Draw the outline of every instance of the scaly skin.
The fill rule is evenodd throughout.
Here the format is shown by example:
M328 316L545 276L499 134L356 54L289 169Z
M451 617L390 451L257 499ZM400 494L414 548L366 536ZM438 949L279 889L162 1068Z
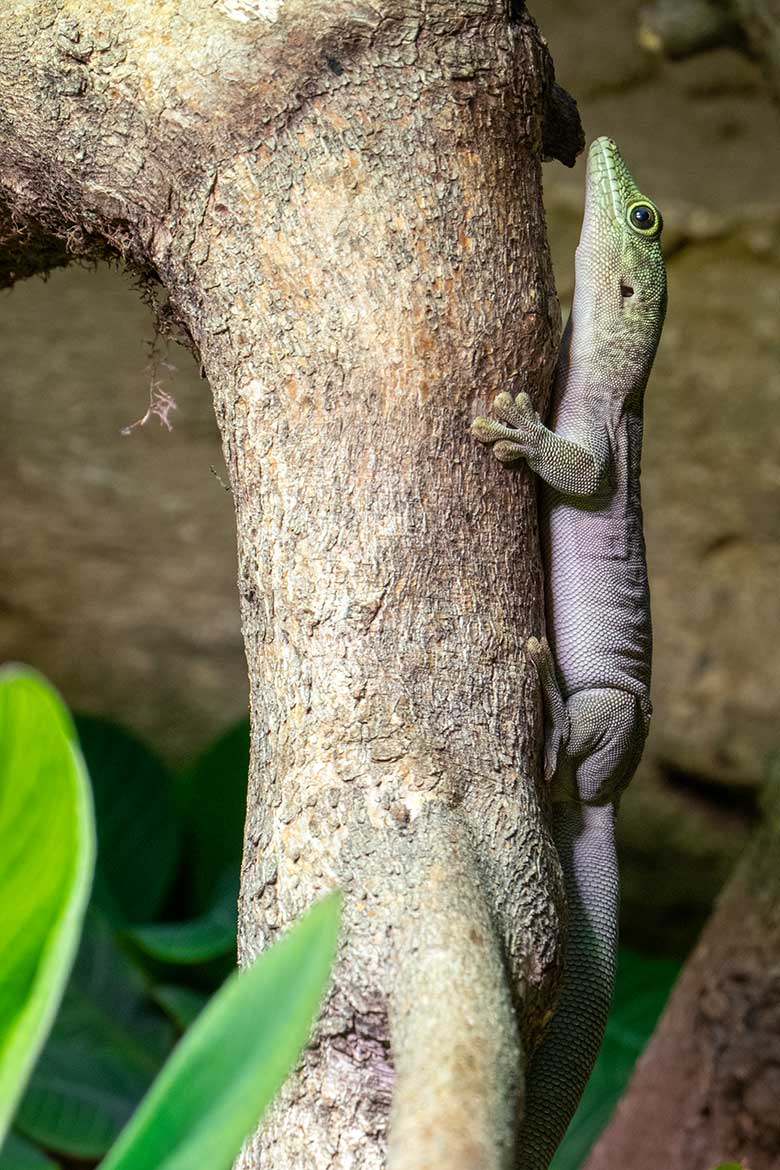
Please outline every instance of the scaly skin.
M545 573L547 640L529 639L528 651L537 668L547 715L545 776L552 781L553 827L566 881L569 919L563 981L558 1008L530 1068L518 1170L546 1170L576 1107L598 1051L612 995L617 935L618 877L613 824L618 803L640 760L650 719L651 625L640 494L643 395L660 337L666 306L666 278L660 243L661 217L654 205L639 192L614 142L602 137L592 144L588 157L584 222L576 258L576 287L571 317L564 333L552 395L549 428L542 423L527 394L499 394L492 407L499 420L476 418L472 433L504 463L523 458L542 480L540 515Z

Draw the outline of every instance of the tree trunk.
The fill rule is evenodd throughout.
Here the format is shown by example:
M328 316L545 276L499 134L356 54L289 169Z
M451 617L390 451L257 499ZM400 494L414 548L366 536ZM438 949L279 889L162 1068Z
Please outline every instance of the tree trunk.
M586 1164L586 1170L606 1170L625 1165L633 1170L677 1170L708 1169L723 1161L738 1160L751 1170L775 1170L780 1163L780 901L778 894L778 859L780 855L780 775L776 775L767 795L765 824L725 891L677 985L657 1029L612 1120Z
M318 1036L263 1133L246 1149L244 1168L383 1166L390 1112L389 1166L457 1170L510 1168L520 1107L522 1062L555 1001L562 887L538 781L541 714L522 644L543 625L533 489L525 470L510 476L470 442L468 422L498 388L526 386L542 409L556 351L558 314L545 238L540 185L543 152L572 160L581 136L575 112L556 86L543 44L522 6L493 0L451 2L260 0L127 1L120 9L95 0L15 0L0 31L0 274L5 282L77 257L118 256L166 290L161 315L183 329L211 384L237 511L241 605L251 690L252 756L240 916L240 955L245 962L318 895L339 886L347 893L340 960Z

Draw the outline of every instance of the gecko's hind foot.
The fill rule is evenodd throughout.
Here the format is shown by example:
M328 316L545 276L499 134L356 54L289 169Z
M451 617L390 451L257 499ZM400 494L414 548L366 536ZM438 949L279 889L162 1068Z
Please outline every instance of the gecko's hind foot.
M554 661L550 647L547 638L543 636L541 639L532 636L527 639L525 644L528 654L534 661L538 669L544 669L550 672L554 675Z
M545 740L545 760L544 775L547 782L551 781L556 771L559 752L568 741L570 732L570 722L565 700L561 692L556 673L554 659L547 637L539 639L532 636L526 640L525 646L527 654L534 664L540 684L546 715Z

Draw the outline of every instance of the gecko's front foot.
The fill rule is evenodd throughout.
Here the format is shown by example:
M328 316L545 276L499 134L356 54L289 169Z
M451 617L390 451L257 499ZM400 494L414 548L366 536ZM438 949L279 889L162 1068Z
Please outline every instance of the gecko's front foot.
M493 444L493 453L501 462L508 463L526 457L528 450L528 441L532 432L538 425L540 420L527 393L521 392L514 400L508 392L501 392L494 400L492 410L499 420L482 416L473 421L471 431L473 437L482 443Z

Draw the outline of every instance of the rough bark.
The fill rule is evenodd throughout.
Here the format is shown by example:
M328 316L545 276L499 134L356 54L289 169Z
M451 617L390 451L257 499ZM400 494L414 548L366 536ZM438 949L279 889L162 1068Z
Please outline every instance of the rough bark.
M670 1000L659 1025L610 1124L586 1164L586 1170L605 1170L617 1166L630 1166L632 1170L690 1170L736 1159L752 1170L775 1170L780 1161L780 898L778 894L778 859L780 855L780 772L767 792L765 823L725 891Z
M246 961L319 894L337 885L347 892L341 959L320 1031L271 1121L245 1154L244 1167L380 1167L392 1097L391 1167L509 1168L521 1101L521 1066L554 1002L559 964L561 882L537 779L540 710L523 658L523 639L543 628L532 487L525 472L510 476L471 448L467 422L497 387L525 384L541 406L554 359L559 318L545 241L540 185L543 152L571 161L581 141L578 120L557 90L544 46L522 6L491 0L311 4L310 0L198 0L106 6L101 0L17 0L5 11L0 45L0 276L5 283L76 256L117 255L166 290L166 315L183 329L210 380L237 512L241 606L250 681L253 741L240 922L240 954Z

